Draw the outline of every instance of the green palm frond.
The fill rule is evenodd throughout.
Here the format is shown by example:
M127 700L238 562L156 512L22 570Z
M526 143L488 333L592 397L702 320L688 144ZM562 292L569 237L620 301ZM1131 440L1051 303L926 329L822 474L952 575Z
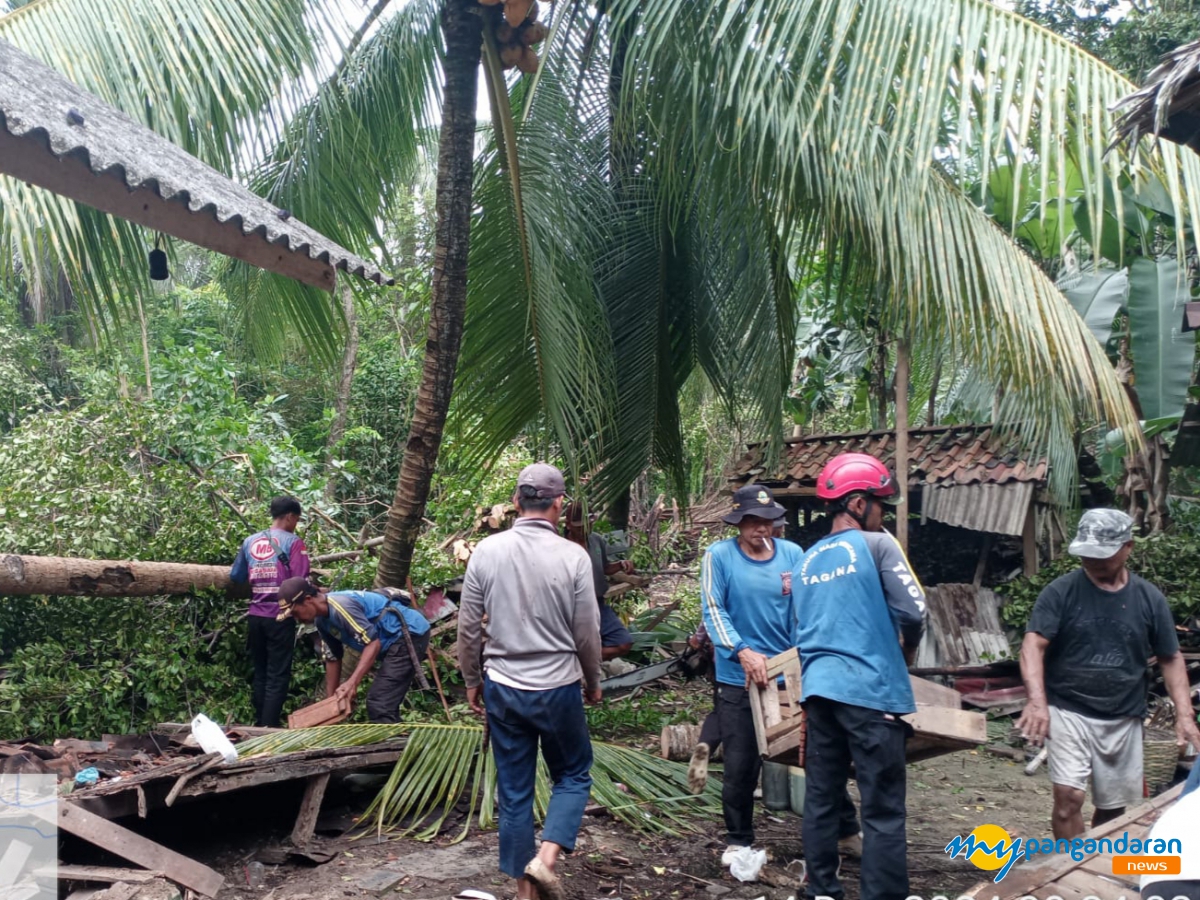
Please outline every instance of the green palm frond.
M484 729L478 725L412 724L391 725L337 725L268 734L242 743L238 748L240 758L307 750L363 746L404 738L404 750L383 789L364 814L363 821L372 820L377 833L387 833L427 841L436 838L455 808L466 802L468 811L456 841L465 838L473 822L486 829L496 825L495 798L496 771L492 753L480 753ZM592 796L616 818L641 833L667 835L696 830L699 823L720 814L720 788L711 781L701 796L688 793L686 766L619 745L593 742ZM540 758L533 806L538 822L544 818L551 788L548 772Z
M602 181L603 147L597 142L594 121L576 116L572 105L573 82L554 66L554 47L549 48L535 94L521 78L506 103L494 73L489 80L495 100L497 127L477 165L475 200L479 212L472 229L468 307L455 400L455 425L465 433L465 443L480 460L495 454L525 430L543 423L565 452L574 471L590 469L597 438L609 429L614 402L609 329L596 293L590 263L606 236L602 226L613 203ZM566 30L554 25L555 40L566 40ZM509 112L529 106L524 118ZM519 159L519 177L508 160Z
M387 17L344 58L333 75L290 117L279 139L252 174L249 188L341 245L387 268L386 243L379 227L401 201L418 174L436 155L435 114L439 101L441 38L437 0L414 0ZM340 318L327 296L298 282L232 261L222 279L237 309L246 332L260 353L279 357L286 332L278 326L281 312L309 346L331 359Z
M1049 177L1059 165L1078 156L1092 210L1106 177L1139 176L1132 162L1114 156L1100 163L1109 120L1105 105L1126 89L1119 76L1043 29L981 0L909 0L850 4L839 0L753 0L736 8L669 0L651 6L619 1L617 15L637 15L643 34L631 52L625 79L638 79L647 89L627 99L624 115L648 117L663 140L649 168L674 195L687 191L696 170L707 169L713 181L745 184L769 197L782 225L818 216L826 233L883 284L895 329L949 336L967 361L987 374L1009 399L1001 408L1035 446L1044 449L1074 416L1132 422L1132 412L1101 350L1050 280L974 202L964 187L997 159L1038 168L1043 209L1068 199L1057 194L1067 179ZM1177 204L1196 209L1169 174L1176 165L1186 173L1197 164L1168 155L1163 161ZM1069 491L1073 466L1055 471L1056 487ZM955 86L966 83L975 89L962 99Z

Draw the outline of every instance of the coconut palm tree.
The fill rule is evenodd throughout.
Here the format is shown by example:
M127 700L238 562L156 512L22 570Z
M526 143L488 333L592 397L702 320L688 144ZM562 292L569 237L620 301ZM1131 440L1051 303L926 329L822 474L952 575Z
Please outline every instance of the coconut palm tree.
M276 202L359 253L378 250L378 226L440 121L434 288L426 367L380 565L380 579L400 584L406 572L455 379L460 425L485 455L524 429L544 426L577 470L596 470L601 488L614 494L650 461L669 465L680 451L676 393L694 368L702 369L734 413L757 417L772 435L791 368L795 284L818 253L841 284L879 291L896 332L950 347L1002 393L1001 413L1033 442L1052 446L1060 477L1072 473L1067 435L1081 416L1133 428L1134 416L1097 343L1051 281L988 215L973 191L1000 164L1034 172L1041 218L1083 199L1099 236L1111 203L1121 219L1123 196L1110 183L1140 184L1149 165L1163 177L1178 222L1200 216L1200 164L1169 149L1156 157L1106 153L1111 123L1107 107L1131 88L1119 75L1054 35L985 0L558 0L538 73L506 78L493 36L474 0L379 0L359 22L347 23L332 0L194 0L165 7L147 0L124 0L115 27L99 0L42 0L0 20L0 37L20 45L227 171L254 161L253 184ZM0 187L5 243L22 260L49 246L83 292L116 313L146 241L104 218L5 181ZM264 275L245 280L248 318L278 336L281 313L330 357L339 317L333 304ZM480 155L475 154L474 94L481 49L495 129ZM1059 177L1068 159L1080 169L1078 185Z

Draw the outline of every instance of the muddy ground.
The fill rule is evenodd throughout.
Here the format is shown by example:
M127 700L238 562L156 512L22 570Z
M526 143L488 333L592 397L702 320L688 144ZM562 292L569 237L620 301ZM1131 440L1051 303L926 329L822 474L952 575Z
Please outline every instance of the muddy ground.
M379 897L443 900L466 888L487 891L500 900L512 896L513 884L498 872L495 833L472 833L464 843L425 844L397 839L353 838L345 833L373 793L360 777L331 787L318 828L319 844L337 855L324 865L278 860L278 848L285 844L300 797L300 787L282 785L201 801L165 813L160 821L144 823L154 837L218 869L227 879L217 900L334 900ZM572 899L673 900L724 897L733 900L781 900L799 894L785 864L804 855L798 816L759 811L759 843L770 851L775 884L736 882L719 863L723 835L719 822L698 822L696 834L672 840L646 840L605 816L586 817L577 851L560 864ZM1032 777L1025 776L1019 763L972 750L909 766L909 863L913 893L928 898L938 894L953 898L980 881L981 872L963 860L949 860L941 850L954 835L989 821L1000 825L1016 836L1049 835L1050 789L1044 768ZM841 871L848 899L857 900L857 863L847 860Z

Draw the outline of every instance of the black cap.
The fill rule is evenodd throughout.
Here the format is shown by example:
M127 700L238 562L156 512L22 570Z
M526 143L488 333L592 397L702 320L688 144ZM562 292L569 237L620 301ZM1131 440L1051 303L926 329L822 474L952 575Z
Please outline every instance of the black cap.
M784 508L775 502L773 495L769 489L759 484L749 484L738 489L734 492L732 511L721 518L728 524L737 525L745 516L753 516L769 520L775 520L786 514Z

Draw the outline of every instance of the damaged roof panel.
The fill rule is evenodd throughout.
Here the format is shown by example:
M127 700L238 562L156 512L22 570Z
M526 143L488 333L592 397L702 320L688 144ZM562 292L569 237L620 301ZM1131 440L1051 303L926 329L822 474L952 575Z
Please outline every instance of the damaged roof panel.
M10 44L0 40L0 171L103 211L331 292L339 269L379 284L394 283L371 263L355 255L109 105Z

